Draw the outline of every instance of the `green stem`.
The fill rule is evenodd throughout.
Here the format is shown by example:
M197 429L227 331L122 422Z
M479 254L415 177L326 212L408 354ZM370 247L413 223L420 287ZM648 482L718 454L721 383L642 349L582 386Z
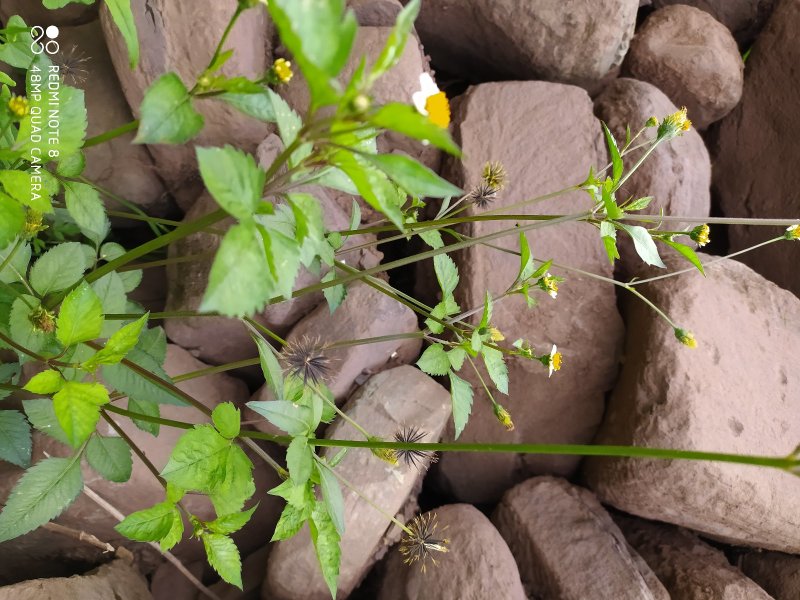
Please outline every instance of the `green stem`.
M87 148L101 144L131 132L137 129L139 125L139 120L134 120L124 125L90 138L85 141L83 148Z

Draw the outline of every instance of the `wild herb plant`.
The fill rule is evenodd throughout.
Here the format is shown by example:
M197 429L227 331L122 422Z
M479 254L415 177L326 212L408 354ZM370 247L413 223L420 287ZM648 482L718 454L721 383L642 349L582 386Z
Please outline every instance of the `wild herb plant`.
M421 73L419 93L384 105L373 103L371 87L398 62L419 9L419 0L408 2L378 58L362 61L347 82L338 77L350 56L358 24L341 0L240 0L216 49L209 49L209 64L190 89L176 73L164 73L149 88L139 109L140 119L88 140L84 92L61 82L61 137L37 143L37 116L45 107L36 85L52 66L46 54L31 51L31 29L16 16L0 32L0 58L25 79L0 74L0 344L17 358L0 366L0 399L27 391L22 410L0 409L0 458L26 469L0 514L0 543L24 534L59 516L83 490L82 461L110 481L123 482L130 477L134 452L164 486L164 501L124 518L117 530L132 540L158 543L165 552L189 534L203 543L209 563L225 581L241 587L241 560L230 535L246 525L266 492L287 501L271 540L286 540L308 523L324 577L335 598L345 520L342 485L350 486L335 469L347 450L369 448L378 460L421 469L442 450L616 456L725 461L797 470L798 456L766 457L652 448L583 445L420 443L425 434L410 423L389 440L377 438L339 410L325 382L333 366L319 342L309 338L292 345L250 317L263 308L322 290L334 317L352 282L362 281L422 315L426 328L416 336L430 342L416 365L449 384L456 438L469 421L473 401L490 401L499 426L513 430L513 418L499 400L508 392L508 360L536 360L552 375L568 369L556 347L536 349L526 340L492 325L493 306L511 296L522 295L533 311L540 296L556 297L570 272L599 278L642 298L672 327L679 342L693 348L698 341L637 291L641 281L619 282L557 263L558 257L533 257L526 233L571 221L595 228L612 264L618 258L617 237L628 236L644 263L663 268L660 252L675 251L702 273L704 268L688 241L703 245L710 239L706 222L682 231L668 230L669 222L692 222L688 217L644 214L652 198L617 198L621 187L652 152L690 128L685 109L650 119L639 132L617 141L603 124L611 164L591 169L587 178L564 189L492 209L508 178L503 167L488 157L482 180L473 190L461 190L409 156L377 153L376 137L385 131L397 132L458 157L461 152L448 133L450 105L429 74ZM155 237L129 250L108 239L111 231L101 189L83 177L84 150L135 130L138 144L183 144L193 139L205 126L198 105L222 101L255 119L276 124L284 149L265 171L252 156L233 147L196 148L202 182L220 207L212 213L181 224L150 217L133 208L113 215L147 221ZM210 313L240 319L255 341L259 358L213 368L217 372L259 363L275 400L248 404L286 435L275 436L243 428L239 408L226 401L211 410L176 386L163 369L167 340L157 321ZM237 221L222 236L199 312L149 314L127 297L143 279L136 262L195 232L208 231L228 216ZM505 290L487 290L482 306L459 307L455 296L460 277L452 252L509 236L518 238L519 273ZM267 10L292 61L280 57L258 80L220 74L231 53L224 45L235 21L247 10ZM430 249L361 271L341 260L345 239L365 233L385 235L376 244L418 236ZM363 228L357 202L347 231L326 229L321 201L303 190L310 183L360 196L384 218ZM442 299L432 308L374 275L431 259ZM436 530L435 516L419 517L406 525L387 515L405 534L401 549L408 562L424 565L449 546ZM155 436L163 426L185 430L160 473L116 422L123 418ZM589 210L566 215L506 213L573 190L584 190L592 201ZM274 90L291 78L298 68L307 83L311 99L308 114L298 115ZM129 1L105 0L127 43L132 67L138 62L138 46ZM31 427L73 449L68 457L46 457L33 465ZM248 448L278 472L284 481L273 490L255 490L252 461L242 448ZM359 441L316 438L320 425L344 418L364 436ZM190 405L208 419L200 426L161 418L160 405ZM217 517L205 522L187 510L181 499L189 492L209 497ZM509 227L481 237L467 237L458 226L480 220L505 220ZM254 444L257 438L286 445L285 468ZM319 283L296 289L300 268L323 274ZM798 239L798 224L760 220L757 224L790 225L785 235L764 243ZM21 366L35 362L38 373L20 387ZM462 370L473 372L483 388L478 400ZM103 437L96 427L102 419L119 435ZM342 449L329 460L317 453L322 446ZM340 341L340 345L380 342L386 338ZM63 0L43 0L50 9L66 4ZM640 159L628 166L626 159L639 150Z

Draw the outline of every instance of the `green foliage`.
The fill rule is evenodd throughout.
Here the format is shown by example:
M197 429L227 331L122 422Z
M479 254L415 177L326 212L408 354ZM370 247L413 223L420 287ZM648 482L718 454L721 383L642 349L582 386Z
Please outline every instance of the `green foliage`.
M222 578L226 582L239 588L242 589L241 570L241 561L238 549L232 539L226 535L218 533L206 533L201 536L209 563Z
M260 336L256 335L253 337L257 345L260 359L261 368L267 384L274 394L276 398L283 398L283 376L281 367L277 359L275 350Z
M377 127L398 132L412 138L425 141L457 157L461 155L461 151L446 130L434 124L425 117L417 112L413 107L406 104L390 103L377 110L370 118L370 122Z
M451 396L456 439L458 438L466 425L472 410L473 392L472 388L469 383L459 377L451 370L449 373Z
M67 242L53 247L41 256L31 267L30 278L31 287L40 295L44 296L50 293L64 290L71 287L79 281L83 275L85 266L81 244L74 242Z
M660 258L657 247L648 230L640 226L631 226L617 223L618 227L626 232L633 240L635 249L638 254L646 264L662 268L666 268L666 266Z
M31 48L31 37L29 33L29 28L21 17L15 15L10 17L5 25L5 42L0 44L0 61L18 69L28 69L35 58Z
M109 232L110 224L106 216L104 206L96 189L89 185L77 182L64 182L66 208L72 217L80 228L82 233L97 246L105 239Z
M69 381L64 383L60 390L53 395L53 406L57 419L69 442L73 447L77 447L87 440L95 429L100 416L100 408L109 402L109 395L107 390L101 383L82 383Z
M106 437L95 435L90 438L86 448L86 458L91 467L107 480L119 483L123 483L129 480L132 472L132 458L131 449L122 438Z
M23 405L24 411L30 423L35 429L64 444L69 444L69 439L59 423L55 413L53 402L49 399L32 399L23 401Z
M99 365L108 364L117 364L138 344L141 333L147 322L149 314L146 314L135 321L121 328L110 337L103 348L99 351L87 361L83 363L82 368L88 371L94 371Z
M448 357L444 350L443 345L438 343L430 346L424 351L417 363L421 370L430 375L439 376L446 375L450 369L451 365Z
M22 468L27 468L30 464L32 445L30 427L23 414L15 410L0 410L0 460L4 460Z
M25 213L23 209L13 198L0 191L0 246L6 246L15 240L24 227L25 221Z
M130 66L131 70L136 69L139 59L139 46L135 22L131 8L131 0L105 0L106 5L127 46Z
M36 394L52 394L58 392L64 385L64 379L58 371L51 369L47 369L33 376L22 388Z
M265 172L258 167L253 156L240 151L230 146L222 148L197 148L197 155L201 176L206 187L222 208L241 221L249 221L259 207L265 182Z
M323 576L334 599L337 593L337 582L341 558L340 541L340 536L333 521L330 516L324 503L316 502L314 506L309 524L312 541L314 545L317 557L321 567Z
M180 514L173 502L163 502L146 509L130 514L114 528L128 539L146 542L151 541L156 542L162 540L170 533L175 519L181 520Z
M232 439L238 436L240 431L240 413L233 403L229 402L224 402L216 406L212 413L212 419L215 427L224 438Z
M83 145L87 129L87 115L83 90L61 84L57 98L60 122L59 136L42 136L42 142L33 142L32 137L36 126L33 121L33 116L37 110L46 115L55 108L49 103L54 100L47 94L32 94L30 87L32 77L28 77L28 96L31 106L31 113L21 121L17 138L17 145L24 155L30 159L32 165L41 165L43 160L51 159L60 162L79 152ZM47 59L39 58L32 68L35 74L42 78L42 82L46 81L46 70L48 66L42 62Z
M155 81L147 91L140 107L141 119L135 142L145 144L182 144L187 142L199 133L205 123L203 117L194 109L189 91L176 73L167 73Z
M83 282L65 297L57 320L56 337L66 348L76 343L93 340L98 337L101 333L104 320L102 303L96 293L86 282Z

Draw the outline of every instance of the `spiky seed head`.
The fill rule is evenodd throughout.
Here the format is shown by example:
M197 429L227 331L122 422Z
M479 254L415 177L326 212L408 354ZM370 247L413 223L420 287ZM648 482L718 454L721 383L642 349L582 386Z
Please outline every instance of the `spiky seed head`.
M414 518L412 522L407 525L407 531L401 542L400 551L404 558L404 562L409 565L419 563L421 571L425 573L429 560L435 567L437 563L433 553L438 552L445 553L449 551L447 538L439 537L437 517L436 513L428 512Z
M489 206L497 197L497 189L489 185L482 183L474 188L469 195L469 199L478 207L483 209Z
M427 469L430 463L438 462L438 458L434 452L420 450L406 449L396 449L395 453L398 459L402 461L410 468L423 469ZM418 443L426 437L427 433L414 426L404 426L394 434L395 441L401 443Z
M330 372L330 360L324 353L324 348L318 338L312 338L305 336L300 339L290 343L285 346L282 353L283 359L287 366L289 374L303 380L305 386L310 380L314 385L318 385L326 379Z

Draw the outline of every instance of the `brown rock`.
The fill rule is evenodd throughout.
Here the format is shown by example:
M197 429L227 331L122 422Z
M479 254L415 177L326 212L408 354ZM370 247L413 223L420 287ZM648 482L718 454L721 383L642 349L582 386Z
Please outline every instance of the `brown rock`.
M711 166L708 152L700 135L693 128L681 136L660 145L634 173L617 194L618 198L653 196L654 200L643 213L673 215L704 217L710 214L710 194ZM595 114L605 122L617 140L624 141L626 129L629 125L632 132L637 132L652 115L660 119L677 111L677 107L656 87L648 83L627 78L620 78L611 83L595 101ZM618 246L622 259L618 266L629 275L643 264L628 237L618 236ZM632 167L642 154L641 150L630 154L625 163L628 168ZM680 223L669 223L670 230L681 230L684 226ZM681 242L686 243L689 238L681 238Z
M565 3L548 0L497 0L490 2L479 0L425 0L416 26L427 51L442 69L461 75L469 81L508 79L541 79L578 84L586 84L598 79L622 62L634 31L638 0L604 0L590 3L571 1ZM606 19L600 15L614 15Z
M693 331L699 343L695 350L678 344L671 328L643 303L630 298L625 316L628 330L624 365L595 443L776 456L790 454L800 438L800 425L794 417L800 407L800 397L792 391L800 380L793 358L800 349L800 300L735 261L726 261L706 268L707 280L695 273L642 285L639 290L682 327ZM688 527L720 541L792 552L800 550L800 478L779 470L713 462L611 458L591 458L586 461L585 478L602 501L630 513ZM684 267L686 262L667 260L669 268Z
M62 49L62 55L72 53L73 59L61 58L63 62L83 58L87 61L79 66L87 72L72 78L66 76L66 83L84 89L88 119L87 137L98 135L133 120L133 116L121 89L103 37L99 20L79 27L62 28L59 38ZM165 217L176 210L174 203L167 196L162 182L155 170L154 164L147 147L133 144L134 132L86 150L86 168L83 175L94 183L139 206L150 216ZM139 226L142 222L117 218L114 225L125 227ZM126 207L104 196L108 209L128 211Z
M153 574L150 585L150 590L154 600L197 600L198 590L196 586L170 562L165 561ZM197 579L202 580L205 561L199 561L184 565Z
M621 516L617 521L628 541L650 565L673 598L681 600L769 600L773 598L736 568L730 565L722 552L710 546L688 531L677 528Z
M681 4L664 7L650 15L634 37L623 67L624 72L634 78L651 83L660 89L677 105L687 107L689 117L696 128L704 129L730 112L741 99L744 67L736 43L728 29L707 13L693 7Z
M518 485L507 492L496 509L492 519L511 550L521 571L522 580L529 597L558 598L565 600L582 600L588 598L613 598L617 600L669 600L670 596L641 557L627 545L622 533L592 493L558 478L537 477Z
M406 565L397 547L393 548L386 562L386 575L375 600L460 600L468 598L501 598L505 600L525 600L526 598L514 558L498 532L487 518L473 506L466 504L445 505L432 512L437 516L438 531L449 539L449 553L432 553L437 563L422 572L417 564Z
M777 600L794 600L800 597L800 557L776 552L750 552L741 557L739 561L739 567L746 575Z
M776 109L796 102L798 91L797 80L789 78L784 85L776 85L775 81L783 81L785 73L800 61L800 49L797 43L797 33L800 29L800 3L789 1L780 4L756 43L748 60L743 102L720 123L718 139L711 155L715 155L714 185L724 217L800 218L800 197L796 194L800 181L800 173L788 166L798 159L797 139L800 135L800 119L796 112ZM797 276L797 265L800 260L800 243L787 244L781 243L742 256L741 260L766 277L800 296L800 280ZM731 251L740 250L780 234L781 229L731 226L729 235Z
M36 579L0 588L0 600L62 600L66 599L97 600L152 600L146 580L137 570L122 559L117 559L85 575L77 575L68 578Z
M4 0L0 6L0 19L5 23L12 15L20 15L27 25L46 27L50 25L63 26L74 26L83 24L96 19L98 14L98 4L88 6L84 4L70 4L60 9L54 10L46 9L42 3L29 0Z
M354 12L360 26L363 27L389 27L393 26L399 13L403 7L399 0L349 0L348 5Z
M763 26L776 5L777 0L654 0L653 5L658 8L672 4L684 4L696 7L707 12L729 29L740 44L745 45L751 42Z
M373 435L388 440L404 425L413 425L426 432L425 441L438 440L450 413L449 393L432 379L414 367L401 366L373 376L349 401L343 411ZM397 538L397 533L385 517L358 497L356 493L344 488L345 532L341 541L342 557L338 584L340 597L344 598L358 585L372 565ZM262 592L263 600L327 600L331 596L321 575L307 526L297 535L274 546L268 561L267 576ZM402 509L420 476L419 472L401 463L395 468L377 458L365 449L348 452L336 469L341 476L388 514L394 515ZM364 439L348 423L338 420L325 432L328 439ZM335 449L331 448L323 455L334 456Z
M479 383L467 364L460 374L471 381L476 389L471 418L459 441L469 442L588 443L594 435L603 413L605 391L611 387L616 371L616 352L623 333L612 286L553 268L553 273L567 277L555 301L540 291L531 292L541 303L530 311L521 296L512 296L495 305L492 323L509 341L522 337L530 341L539 354L549 352L552 344L557 344L564 357L564 368L551 378L540 362L509 360L509 397L497 393L497 400L510 411L517 428L509 433L497 422ZM484 162L500 160L508 172L508 184L489 208L496 209L536 195L551 192L584 181L590 165L600 163L600 129L587 94L581 88L542 82L503 82L470 87L455 111L456 132L467 158L448 167L447 178L467 190L479 183ZM505 489L535 474L571 474L579 461L574 457L445 453L436 472L436 482L459 501L497 502ZM539 228L528 234L533 256L608 276L612 271L595 231L582 224L569 223ZM455 256L462 276L456 297L463 310L483 305L486 289L496 298L512 284L520 267L518 257L478 244ZM589 206L588 196L572 192L559 198L513 209L515 213L539 214L576 212ZM513 222L487 221L473 223L463 232L469 236L480 236L513 226ZM492 243L518 252L518 233L514 233ZM473 206L466 214L482 212Z
M237 5L237 0L199 0L188 5L170 0L132 0L131 5L140 41L141 55L138 69L131 71L124 41L105 7L100 11L104 34L125 95L135 115L139 116L139 107L147 89L160 75L175 71L191 90L198 75L206 68L227 24ZM270 130L269 126L246 116L226 104L212 100L195 101L195 106L205 119L204 129L195 139L184 145L154 145L149 148L156 162L157 169L182 208L186 211L201 193L202 187L197 168L194 146L219 146L230 143L251 152ZM266 12L261 6L243 13L228 38L226 48L235 52L221 69L221 73L229 76L240 75L255 78L262 76L271 60L271 35Z

